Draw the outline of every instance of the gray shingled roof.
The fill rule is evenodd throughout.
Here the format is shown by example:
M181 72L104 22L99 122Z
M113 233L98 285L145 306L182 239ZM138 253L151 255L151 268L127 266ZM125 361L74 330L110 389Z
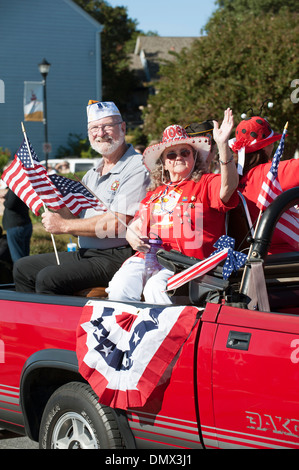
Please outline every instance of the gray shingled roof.
M158 78L159 65L165 60L172 60L172 55L168 53L171 51L179 53L183 48L189 48L194 41L200 37L170 37L148 36L139 36L137 39L134 54L130 55L131 63L131 69L136 71L141 80L152 81Z

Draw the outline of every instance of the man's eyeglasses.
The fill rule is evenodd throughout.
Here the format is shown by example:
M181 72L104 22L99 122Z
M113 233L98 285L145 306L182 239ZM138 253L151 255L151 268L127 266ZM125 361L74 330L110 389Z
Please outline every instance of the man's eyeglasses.
M190 156L191 152L191 150L187 149L183 149L177 152L172 151L167 154L166 153L166 158L170 160L174 160L176 159L178 155L180 155L184 158L188 158Z
M112 123L96 126L95 126L88 128L88 133L89 131L92 135L96 135L101 129L104 132L108 132L113 130L113 127L122 123L124 121L119 121L121 122Z

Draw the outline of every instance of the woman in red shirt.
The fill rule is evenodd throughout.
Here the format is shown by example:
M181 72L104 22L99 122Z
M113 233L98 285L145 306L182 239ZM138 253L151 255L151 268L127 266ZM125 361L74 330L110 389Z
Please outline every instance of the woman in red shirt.
M145 164L151 172L151 187L145 198L141 203L139 212L127 232L127 239L137 254L126 261L113 278L108 286L109 299L127 301L140 299L142 292L146 301L156 303L171 303L171 299L165 292L167 281L173 272L160 266L155 272L147 273L145 267L145 255L150 249L148 238L150 233L162 239L164 250L175 249L187 255L202 259L208 257L215 249L213 245L221 235L225 234L225 213L238 204L237 192L238 176L228 144L228 140L233 127L233 117L231 109L226 109L221 127L214 120L214 139L218 146L220 156L221 174L207 174L205 162L210 150L210 140L206 137L189 137L183 127L174 124L166 128L161 142L146 149L143 155Z

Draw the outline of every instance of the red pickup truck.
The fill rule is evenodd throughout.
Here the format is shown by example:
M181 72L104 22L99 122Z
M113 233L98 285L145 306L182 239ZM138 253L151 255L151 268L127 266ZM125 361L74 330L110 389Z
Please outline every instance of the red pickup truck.
M223 282L220 266L207 275L190 282L189 289L190 303L199 307L200 318L188 339L183 345L168 382L154 390L145 406L124 411L100 404L94 392L79 373L76 352L76 329L86 298L63 296L47 296L16 293L11 285L0 288L0 427L23 434L40 443L40 448L169 449L215 448L253 448L266 449L299 448L299 254L295 253L266 256L275 225L282 212L299 201L299 187L280 195L263 214L259 228L252 240L246 266L228 281ZM161 263L168 262L162 252Z

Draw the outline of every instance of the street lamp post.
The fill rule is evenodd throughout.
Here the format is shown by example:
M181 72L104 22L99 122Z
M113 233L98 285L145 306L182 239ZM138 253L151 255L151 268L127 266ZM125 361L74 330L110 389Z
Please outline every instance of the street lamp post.
M46 80L51 64L46 61L46 59L42 59L44 60L39 64L38 63L39 70L43 78L43 101L44 99L43 107L44 105L43 112L44 136L45 141L44 144L44 149L46 165L45 165L47 169L48 165L48 155L49 151L48 136L47 110L47 106L46 85Z

